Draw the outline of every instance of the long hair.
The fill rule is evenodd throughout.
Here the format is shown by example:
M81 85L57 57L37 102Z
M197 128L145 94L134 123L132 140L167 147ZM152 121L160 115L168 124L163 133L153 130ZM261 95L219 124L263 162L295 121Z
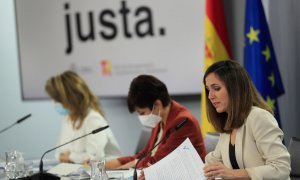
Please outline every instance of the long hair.
M209 74L214 73L224 83L228 93L229 98L228 111L222 113L218 113L208 98L209 93L206 88L206 102L208 119L212 124L217 131L223 133L230 133L233 129L241 127L244 123L251 110L252 106L256 106L266 110L273 114L273 112L269 105L266 103L255 87L250 77L244 68L240 64L235 61L231 60L226 60L217 62L212 65L206 70L203 80L204 84L206 78Z
M87 116L89 109L93 109L98 112L104 117L104 114L100 107L100 104L97 97L93 94L83 79L79 75L72 71L65 71L64 73L49 78L46 83L45 88L46 91L53 100L62 104L66 108L70 111L69 115L74 129L78 129L82 126L84 118Z

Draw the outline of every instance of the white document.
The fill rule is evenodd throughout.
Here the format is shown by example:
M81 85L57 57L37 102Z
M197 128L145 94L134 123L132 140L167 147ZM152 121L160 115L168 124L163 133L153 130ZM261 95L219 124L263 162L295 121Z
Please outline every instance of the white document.
M167 156L162 159L149 167L144 169L145 179L150 180L205 180L206 178L204 175L203 169L204 165L200 157L190 141L188 137L183 143Z
M132 179L134 171L134 169L132 168L128 170L106 170L106 172L108 175L109 179L118 179L116 180L120 179L122 180L122 179L126 180L124 179L128 180L126 179ZM139 171L136 172L139 174Z
M63 163L61 163L59 164L47 171L49 173L58 175L62 176L66 176L70 174L71 173L78 171L79 168L83 167L83 165L79 164Z

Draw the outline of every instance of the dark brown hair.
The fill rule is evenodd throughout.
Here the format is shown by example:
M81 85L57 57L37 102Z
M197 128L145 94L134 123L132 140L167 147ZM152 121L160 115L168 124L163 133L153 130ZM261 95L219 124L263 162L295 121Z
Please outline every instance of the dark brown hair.
M170 104L171 100L166 85L161 81L155 77L151 75L139 75L133 79L130 85L127 101L128 108L131 113L134 112L136 107L143 108L147 107L152 110L153 106L153 105L156 100L161 100L162 103L164 107L165 107Z
M208 98L208 91L209 90L205 89L206 97L206 102L208 119L212 124L217 131L223 133L229 133L235 128L241 127L244 123L251 110L252 106L256 106L266 110L273 114L273 112L269 105L265 102L255 87L253 83L245 69L237 62L232 60L226 60L224 61L220 61L213 64L207 69L204 75L203 81L205 86L206 77L210 74L213 73L224 83L228 93L229 99L228 112L218 113Z

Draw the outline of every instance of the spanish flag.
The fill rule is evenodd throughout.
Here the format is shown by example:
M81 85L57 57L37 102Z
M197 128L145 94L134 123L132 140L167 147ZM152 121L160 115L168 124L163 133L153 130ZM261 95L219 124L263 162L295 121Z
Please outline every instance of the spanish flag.
M223 4L223 0L206 0L206 6L205 29L205 50L204 67L204 71L211 65L216 62L221 60L230 59L231 55L230 47L227 32L226 20L224 15ZM213 132L215 131L211 124L208 121L206 112L205 87L203 86L201 101L201 106L202 128L203 136L208 132Z

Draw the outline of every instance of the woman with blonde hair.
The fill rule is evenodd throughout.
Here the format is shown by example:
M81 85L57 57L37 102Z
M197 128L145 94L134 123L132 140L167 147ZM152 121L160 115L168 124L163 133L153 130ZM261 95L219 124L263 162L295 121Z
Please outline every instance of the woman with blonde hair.
M100 107L98 99L91 91L83 79L77 74L71 71L66 71L61 74L49 78L46 83L45 88L46 91L55 102L55 110L64 117L62 124L60 137L59 140L59 144L62 144L76 138L89 133L95 129L108 125L104 117L104 113ZM58 149L55 156L62 162L75 163L84 163L93 158L99 158L112 159L120 156L120 152L118 144L111 130L106 128L105 130L96 134L92 134L69 144Z

